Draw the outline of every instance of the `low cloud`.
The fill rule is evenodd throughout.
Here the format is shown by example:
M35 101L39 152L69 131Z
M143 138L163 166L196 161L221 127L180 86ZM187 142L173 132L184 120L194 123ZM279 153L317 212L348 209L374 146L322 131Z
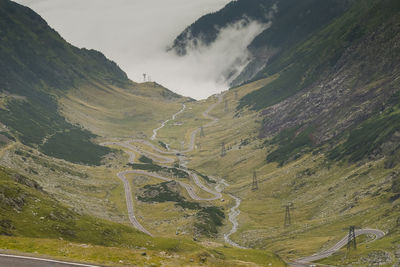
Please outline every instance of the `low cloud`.
M256 22L244 23L240 22L221 30L219 37L210 47L202 46L197 49L190 49L188 55L184 57L179 57L170 52L166 52L166 48L171 45L175 37L198 18L203 15L218 10L231 1L229 0L130 0L19 0L17 2L29 6L46 19L50 26L54 28L69 42L79 47L93 48L102 52L108 57L118 63L131 79L138 82L143 81L143 73L147 74L153 80L178 93L200 99L228 88L228 83L225 78L230 79L247 64L249 57L246 47L260 31L267 27Z
M182 57L177 56L174 52L170 52L161 56L162 59L156 71L158 78L163 82L183 94L190 91L190 96L199 99L204 98L210 95L227 89L229 84L249 62L250 56L247 47L255 37L266 28L266 24L261 24L255 21L249 22L242 20L225 28L221 29L216 41L209 46L199 44L198 39L195 45L187 47L187 54ZM177 79L171 79L168 77L174 77Z

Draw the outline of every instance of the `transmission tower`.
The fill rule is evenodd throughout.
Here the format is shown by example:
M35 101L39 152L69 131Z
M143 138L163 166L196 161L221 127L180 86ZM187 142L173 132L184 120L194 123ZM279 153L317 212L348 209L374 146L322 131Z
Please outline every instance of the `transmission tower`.
M146 82L146 75L147 74L143 73L143 81Z
M356 239L355 230L355 226L350 226L349 229L348 240L347 247L348 252L351 248L356 249Z
M225 144L226 143L222 142L221 147L221 157L224 157L226 154Z
M258 183L256 173L256 171L254 171L253 174L252 189L252 191L256 191L258 188Z
M201 126L200 131L200 137L204 137L205 136L204 133L203 126Z
M285 205L285 215L284 226L287 227L291 225L291 219L290 208L291 208L293 204L291 203Z

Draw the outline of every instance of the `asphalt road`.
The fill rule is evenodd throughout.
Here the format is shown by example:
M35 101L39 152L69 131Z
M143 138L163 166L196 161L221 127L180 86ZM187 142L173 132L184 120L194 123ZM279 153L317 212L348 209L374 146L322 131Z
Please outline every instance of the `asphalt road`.
M171 119L165 120L167 121L162 122L161 126L153 130L153 134L151 138L151 140L155 140L157 135L158 130L159 130L165 126L167 122L172 121L170 120L175 120L176 116L183 112L185 110L186 106L185 104L182 104L182 109L173 115Z
M314 255L299 259L289 265L296 267L301 267L310 266L311 262L326 258L330 256L341 249L342 248L347 245L348 239L348 234L332 247L325 251L314 254ZM375 239L379 239L383 237L385 234L383 231L375 229L357 229L359 230L355 230L355 233L356 237L362 235L366 234L375 235Z
M3 267L100 267L97 265L93 265L81 263L76 263L66 262L55 260L38 258L26 256L8 255L4 254L0 254L0 266Z

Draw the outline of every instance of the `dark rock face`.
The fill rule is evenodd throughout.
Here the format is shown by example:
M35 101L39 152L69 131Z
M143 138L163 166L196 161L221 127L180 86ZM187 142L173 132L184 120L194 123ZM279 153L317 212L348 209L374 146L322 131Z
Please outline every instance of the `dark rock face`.
M19 174L14 174L10 177L14 180L19 183L35 189L38 190L42 191L42 188L37 182L27 178Z
M26 194L12 195L10 195L5 192L0 192L0 202L1 206L7 207L13 209L20 211L21 211L25 203Z

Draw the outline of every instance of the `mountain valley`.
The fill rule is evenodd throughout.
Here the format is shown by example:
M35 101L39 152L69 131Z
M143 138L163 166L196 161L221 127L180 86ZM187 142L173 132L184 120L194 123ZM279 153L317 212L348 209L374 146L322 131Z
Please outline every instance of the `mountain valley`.
M118 65L97 51L74 47L68 43L37 14L28 8L8 0L0 1L0 254L13 254L108 266L313 266L399 266L400 262L400 92L400 4L396 0L303 1L237 0L219 11L200 18L176 38L169 52L184 57L189 53L216 42L220 29L241 21L268 24L264 31L256 36L248 48L251 56L242 71L229 75L230 89L201 100L181 96L155 82L132 82ZM347 239L354 225L358 249L353 249Z

